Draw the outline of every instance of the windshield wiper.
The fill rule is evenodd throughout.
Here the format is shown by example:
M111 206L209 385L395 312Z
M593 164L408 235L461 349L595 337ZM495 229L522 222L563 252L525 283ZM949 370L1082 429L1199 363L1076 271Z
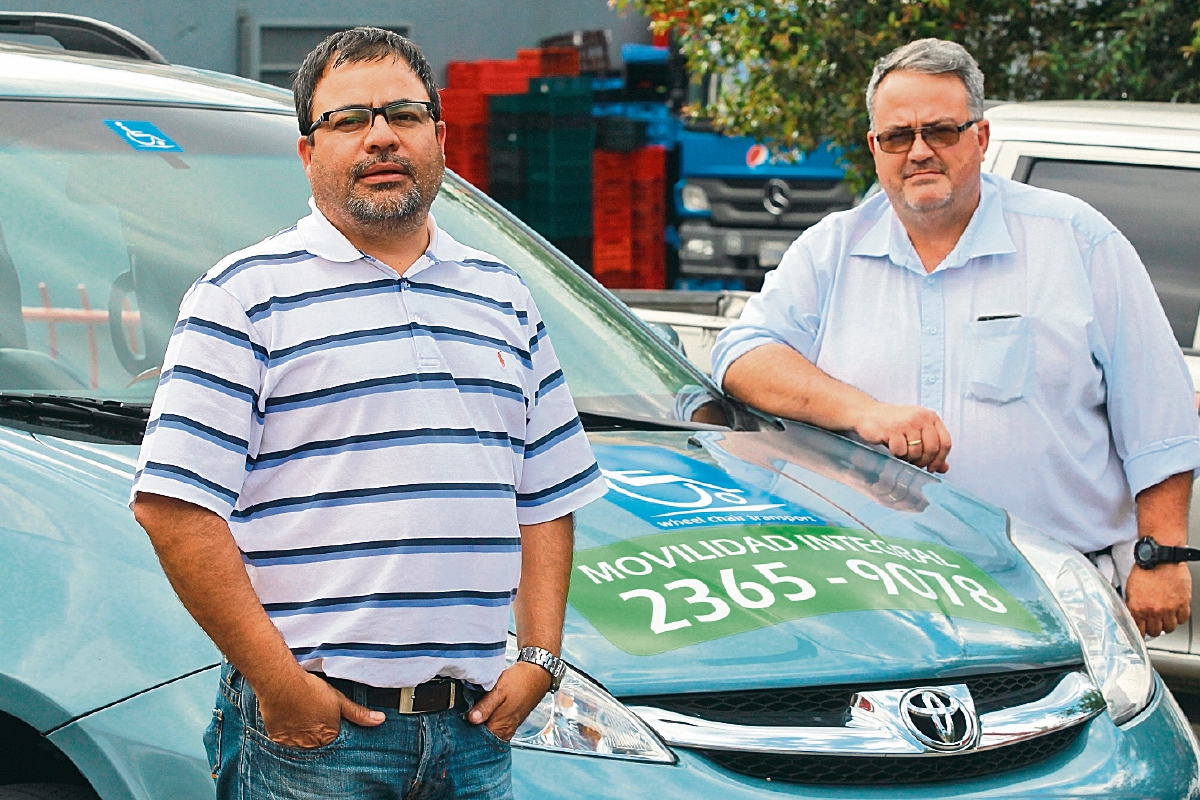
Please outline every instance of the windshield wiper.
M131 403L74 396L4 393L0 393L0 417L26 424L75 432L98 438L134 444L141 444L151 407L145 403Z
M603 413L591 411L579 411L579 417L586 431L621 430L668 431L700 431L709 430L728 431L729 427L686 421L674 420L656 417Z

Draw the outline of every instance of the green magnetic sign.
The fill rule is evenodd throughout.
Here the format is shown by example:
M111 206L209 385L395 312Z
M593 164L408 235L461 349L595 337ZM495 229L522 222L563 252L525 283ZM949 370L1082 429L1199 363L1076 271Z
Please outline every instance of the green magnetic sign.
M800 618L843 611L868 610L924 611L1036 633L1042 629L1030 613L984 572L958 554L942 546L876 536L870 532L824 526L763 526L674 531L576 552L568 601L611 642L632 655L651 655Z

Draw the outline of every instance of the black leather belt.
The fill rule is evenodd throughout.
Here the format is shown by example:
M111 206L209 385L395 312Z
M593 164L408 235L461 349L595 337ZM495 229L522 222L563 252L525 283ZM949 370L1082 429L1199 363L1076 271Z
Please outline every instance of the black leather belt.
M315 673L352 700L359 696L367 706L396 710L403 714L429 713L454 709L465 710L468 705L465 687L460 680L448 678L437 678L414 687L390 688L376 687L350 680L327 676L322 673ZM356 696L356 690L362 693Z

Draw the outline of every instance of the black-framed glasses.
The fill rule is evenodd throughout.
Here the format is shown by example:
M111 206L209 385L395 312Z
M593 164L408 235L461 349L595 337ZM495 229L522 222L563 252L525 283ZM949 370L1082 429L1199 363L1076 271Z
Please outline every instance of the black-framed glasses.
M306 135L311 135L325 123L332 132L349 134L362 132L373 126L376 116L384 116L390 126L397 131L407 131L422 127L433 119L433 102L402 99L377 108L361 106L349 106L325 112L315 119Z
M982 120L974 119L959 125L943 123L914 128L901 128L889 130L875 134L876 141L883 152L891 154L907 153L912 147L918 134L930 148L937 150L950 147L958 143L962 132Z

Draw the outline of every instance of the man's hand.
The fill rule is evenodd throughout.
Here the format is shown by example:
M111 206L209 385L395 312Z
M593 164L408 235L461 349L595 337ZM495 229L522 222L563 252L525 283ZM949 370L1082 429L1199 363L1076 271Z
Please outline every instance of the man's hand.
M945 473L949 469L946 460L951 447L951 438L943 423L934 411L921 407L885 404L878 402L873 402L866 407L854 429L863 440L872 444L886 444L892 454L932 473Z
M1125 590L1129 610L1143 635L1156 636L1174 631L1176 627L1186 622L1190 615L1190 608L1192 584L1190 572L1186 563L1162 564L1148 570L1135 566L1130 573Z
M502 672L494 688L478 701L468 714L469 721L475 724L486 724L491 732L504 741L510 740L519 726L544 697L548 691L551 683L551 677L548 671L538 665L524 662L519 662Z
M259 708L267 735L272 741L285 746L308 749L324 746L337 738L342 717L357 725L374 727L386 720L382 712L368 709L351 701L322 678L302 670L299 679L281 691L258 694Z

